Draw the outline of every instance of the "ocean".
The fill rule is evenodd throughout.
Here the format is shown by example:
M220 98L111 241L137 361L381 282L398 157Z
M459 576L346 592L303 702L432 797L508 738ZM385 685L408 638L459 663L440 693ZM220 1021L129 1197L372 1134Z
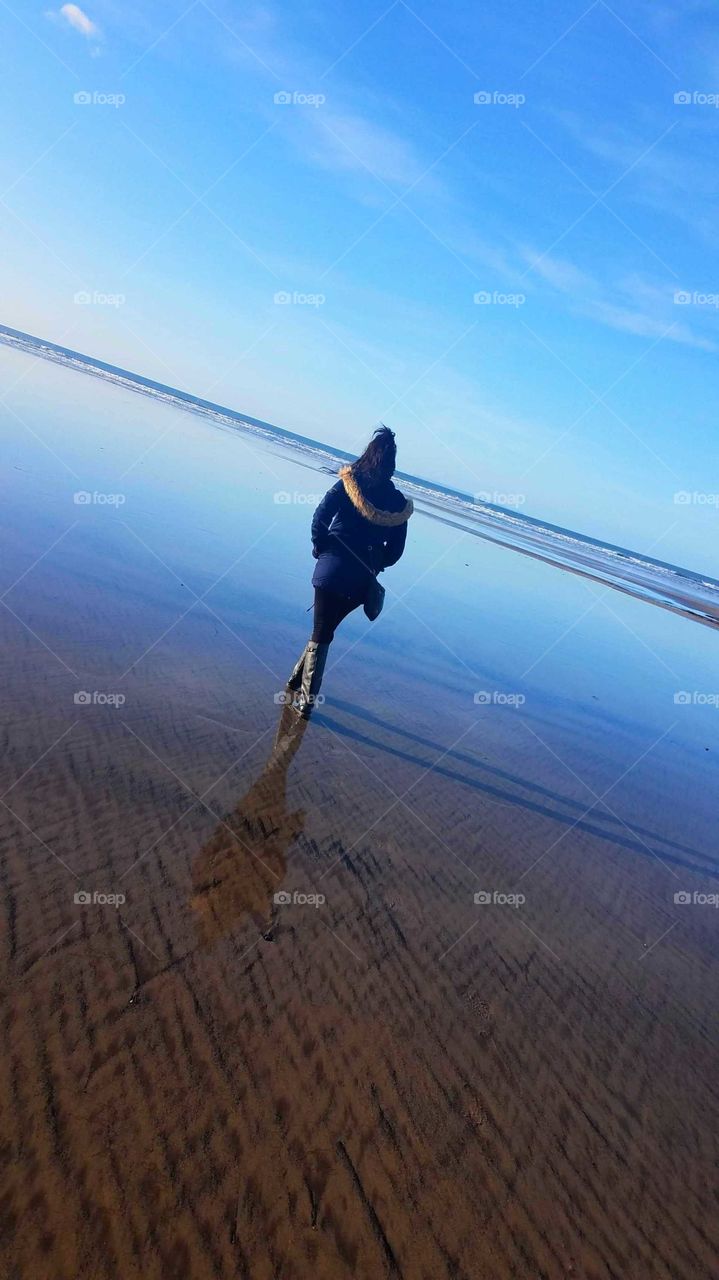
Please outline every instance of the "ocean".
M719 627L719 580L558 526L408 473L398 472L397 479L422 515L496 544L599 582L621 592L669 610L704 625ZM0 341L9 347L207 418L217 424L257 438L315 469L334 474L339 466L352 458L343 450L244 414L40 338L0 325Z

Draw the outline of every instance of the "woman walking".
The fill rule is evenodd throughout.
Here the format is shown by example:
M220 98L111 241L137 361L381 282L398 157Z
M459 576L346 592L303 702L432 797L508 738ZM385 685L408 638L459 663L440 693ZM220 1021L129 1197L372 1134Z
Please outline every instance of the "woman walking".
M288 688L300 695L293 705L301 716L308 718L319 694L329 647L337 626L351 612L363 604L369 617L376 617L381 607L382 590L376 582L377 574L397 562L404 551L408 521L414 506L392 483L396 462L395 434L384 425L374 432L372 440L356 463L340 468L340 479L327 493L314 513L311 530L313 554L317 561L312 580L315 591L313 632L288 681Z

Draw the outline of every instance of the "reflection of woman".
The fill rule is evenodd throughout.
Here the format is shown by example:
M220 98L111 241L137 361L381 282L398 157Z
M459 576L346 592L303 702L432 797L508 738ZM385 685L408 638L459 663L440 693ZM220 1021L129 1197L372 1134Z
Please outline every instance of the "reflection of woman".
M289 706L284 706L272 751L261 774L230 815L221 823L195 859L192 870L193 893L191 903L197 915L200 940L207 945L230 932L244 915L249 915L269 940L271 933L274 895L281 887L286 871L286 850L304 828L305 810L287 811L285 794L288 767L300 744L306 725Z
M312 582L315 589L313 633L288 681L288 688L299 693L295 708L304 718L309 715L320 689L329 647L337 626L349 613L364 603L375 576L398 561L404 551L408 520L414 507L392 483L396 462L395 433L383 426L378 429L362 455L355 463L340 470L340 480L329 490L315 512L312 523L313 554L317 560Z

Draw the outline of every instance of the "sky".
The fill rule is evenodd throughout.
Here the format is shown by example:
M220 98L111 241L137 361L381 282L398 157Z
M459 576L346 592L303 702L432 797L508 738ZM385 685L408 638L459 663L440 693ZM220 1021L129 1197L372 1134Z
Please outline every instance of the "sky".
M5 126L0 152L0 321L352 452L381 420L397 431L400 468L647 554L719 576L719 449L716 429L719 279L716 227L719 208L719 16L710 3L558 3L538 7L507 0L393 3L241 4L234 0L89 0L81 6L3 0L0 10L0 98Z

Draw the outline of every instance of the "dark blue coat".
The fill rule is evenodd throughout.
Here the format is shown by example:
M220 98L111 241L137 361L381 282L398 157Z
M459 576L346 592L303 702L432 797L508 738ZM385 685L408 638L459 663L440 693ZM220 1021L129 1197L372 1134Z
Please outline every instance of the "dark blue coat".
M350 467L343 467L340 472L341 478L327 493L315 511L312 523L313 554L317 560L312 580L313 586L329 590L341 595L363 598L371 576L397 562L404 551L408 521L413 509L412 502L407 500L391 481L383 481L369 489L365 482L361 488Z

